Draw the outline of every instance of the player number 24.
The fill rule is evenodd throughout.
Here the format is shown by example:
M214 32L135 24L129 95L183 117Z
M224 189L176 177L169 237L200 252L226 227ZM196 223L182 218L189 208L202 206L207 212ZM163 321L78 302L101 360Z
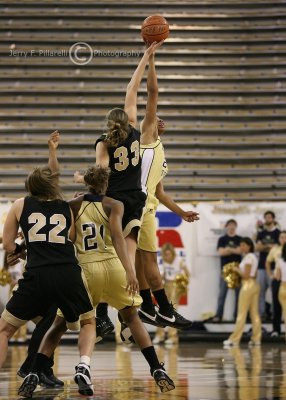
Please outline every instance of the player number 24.
M104 235L105 237L104 225L100 225L99 227L94 223L93 222L83 223L82 226L83 242L84 250L87 251L92 250L96 250L102 243L104 248L106 248L105 244L104 243Z

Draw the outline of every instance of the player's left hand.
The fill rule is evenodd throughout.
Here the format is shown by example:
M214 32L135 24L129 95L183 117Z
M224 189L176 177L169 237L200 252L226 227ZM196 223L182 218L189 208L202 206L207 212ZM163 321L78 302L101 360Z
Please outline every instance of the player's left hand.
M185 211L182 216L183 219L187 222L192 222L196 221L200 219L199 214L199 213L192 211Z
M59 145L60 135L57 129L55 132L54 130L54 132L50 134L48 142L49 148L54 149L54 150L57 149L58 145Z
M21 253L17 253L16 255L13 253L9 253L7 256L7 263L9 267L12 266L16 265L20 260L20 259L25 260L26 258L26 252L24 249Z

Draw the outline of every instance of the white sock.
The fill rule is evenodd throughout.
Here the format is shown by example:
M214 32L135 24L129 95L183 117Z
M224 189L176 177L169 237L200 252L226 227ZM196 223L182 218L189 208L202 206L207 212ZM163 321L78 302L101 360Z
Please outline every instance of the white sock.
M85 355L84 355L80 357L80 363L83 363L87 365L88 366L90 366L90 357Z

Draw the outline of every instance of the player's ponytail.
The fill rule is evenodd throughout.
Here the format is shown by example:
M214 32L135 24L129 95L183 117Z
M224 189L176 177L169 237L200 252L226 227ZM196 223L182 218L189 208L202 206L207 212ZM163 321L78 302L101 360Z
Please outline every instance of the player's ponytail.
M49 200L60 199L62 198L61 191L59 185L59 173L57 172L53 173L49 167L45 166L46 167L37 167L30 173L26 179L25 183L25 187L28 192L31 196L39 198L41 200Z
M108 113L106 118L107 128L107 133L106 140L109 146L116 147L124 141L128 137L129 127L129 121L128 116L124 110L119 108L114 108Z
M87 186L89 191L92 193L102 195L103 193L104 195L107 188L109 175L110 171L109 168L106 168L98 166L93 166L88 168L84 174L84 180Z

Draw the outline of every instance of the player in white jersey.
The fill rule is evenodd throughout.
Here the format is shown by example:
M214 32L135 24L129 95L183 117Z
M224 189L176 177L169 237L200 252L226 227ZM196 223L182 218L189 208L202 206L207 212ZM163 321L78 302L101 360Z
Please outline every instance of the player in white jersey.
M148 94L145 117L141 123L140 129L141 133L141 142L140 142L142 162L142 173L141 178L143 190L147 193L147 198L138 240L138 250L136 256L136 272L140 287L140 294L143 299L143 302L139 311L139 315L144 322L158 326L170 326L180 329L189 329L191 325L191 321L187 320L178 313L168 299L166 295L157 262L156 222L155 217L157 207L160 202L187 221L192 222L198 219L198 213L191 211L187 212L183 210L165 193L162 180L167 173L168 169L165 158L164 149L160 137L165 131L165 122L157 117L158 87L155 66L154 53L149 58L149 67L147 81L147 86ZM152 302L151 290L159 306L157 313Z

